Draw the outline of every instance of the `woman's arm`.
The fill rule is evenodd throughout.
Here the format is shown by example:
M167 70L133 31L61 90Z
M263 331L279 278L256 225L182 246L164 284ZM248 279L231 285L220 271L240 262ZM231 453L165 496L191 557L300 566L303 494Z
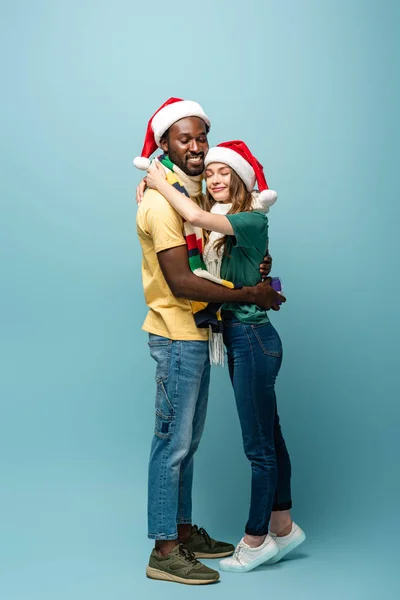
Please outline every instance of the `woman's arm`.
M152 165L148 172L146 179L148 186L157 190L185 220L194 226L228 235L233 235L233 229L229 221L225 216L213 214L201 209L198 205L185 195L169 184L165 177L165 173L161 164L156 159L155 166Z

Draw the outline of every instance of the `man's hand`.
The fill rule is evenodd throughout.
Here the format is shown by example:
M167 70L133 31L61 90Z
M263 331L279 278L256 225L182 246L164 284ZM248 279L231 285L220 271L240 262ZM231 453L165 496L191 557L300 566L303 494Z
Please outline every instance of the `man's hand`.
M267 252L265 257L264 258L264 262L260 264L260 273L263 280L263 281L267 278L270 273L272 268L272 264L273 260L267 249ZM280 304L271 306L271 309L275 311L279 311L280 309Z
M143 195L147 187L146 178L145 176L140 182L137 187L136 190L136 200L137 204L140 204L143 199Z
M267 252L267 254L264 258L264 262L260 264L260 272L263 280L270 274L272 267L272 258Z
M283 303L286 302L286 298L281 294L275 291L270 284L271 280L269 277L265 280L254 287L254 291L255 295L254 303L258 305L260 308L268 310L272 308L274 310L279 310L279 303Z

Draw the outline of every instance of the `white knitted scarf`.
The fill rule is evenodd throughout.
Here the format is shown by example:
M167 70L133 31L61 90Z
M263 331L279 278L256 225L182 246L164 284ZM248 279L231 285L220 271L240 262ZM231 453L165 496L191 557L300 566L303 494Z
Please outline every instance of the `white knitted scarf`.
M205 246L203 254L203 259L210 274L216 277L220 277L221 265L224 252L224 245L217 251L215 246L218 241L225 236L223 233L211 232L209 238ZM210 363L223 366L224 364L224 350L223 337L222 333L214 333L210 326L209 331L209 341ZM232 203L220 203L216 202L212 207L210 212L214 214L225 215L232 209Z

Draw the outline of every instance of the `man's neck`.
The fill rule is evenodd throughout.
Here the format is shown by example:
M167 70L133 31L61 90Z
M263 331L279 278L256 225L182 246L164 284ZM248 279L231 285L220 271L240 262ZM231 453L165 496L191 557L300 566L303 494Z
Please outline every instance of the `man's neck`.
M181 181L190 196L191 197L196 198L202 194L202 186L203 174L195 176L189 176L181 169L174 164L174 171L177 176Z

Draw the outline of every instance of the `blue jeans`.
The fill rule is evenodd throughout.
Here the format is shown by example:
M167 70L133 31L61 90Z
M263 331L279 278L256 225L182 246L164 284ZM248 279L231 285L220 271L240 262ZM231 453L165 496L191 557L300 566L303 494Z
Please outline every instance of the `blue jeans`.
M252 475L250 512L245 531L250 535L262 536L268 532L271 511L288 510L292 507L290 486L291 470L291 463L282 433L277 410L275 390L275 381L280 369L282 358L282 343L272 324L256 325L241 323L230 311L224 311L223 315L224 331L224 341L227 349L229 370L235 396L241 427L245 453L251 464Z
M156 373L157 389L155 407L155 428L151 448L148 485L148 538L160 540L172 540L178 538L177 525L192 523L192 503L193 457L198 447L204 428L208 398L210 371L208 341L174 341L170 339L150 334L149 343L151 356L157 362Z

